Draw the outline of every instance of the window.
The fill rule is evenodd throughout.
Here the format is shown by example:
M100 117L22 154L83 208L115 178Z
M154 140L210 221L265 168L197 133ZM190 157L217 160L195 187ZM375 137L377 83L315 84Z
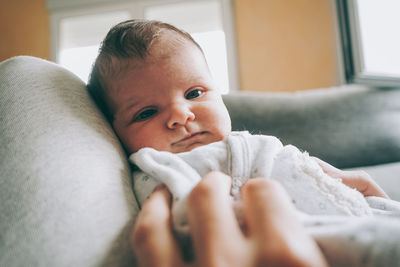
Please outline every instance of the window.
M348 82L363 83L382 86L400 86L400 34L398 34L398 27L400 24L400 2L397 0L386 0L382 1L370 0L337 0L337 4L339 17L345 68L345 74Z
M226 94L229 90L228 70L226 44L225 36L221 14L221 3L218 1L201 2L197 1L188 2L166 4L146 7L144 11L144 17L147 19L155 19L170 23L189 32L195 40L202 48L206 56L207 61L218 87Z
M51 13L52 37L52 59L70 70L87 82L91 67L96 57L100 43L110 28L117 23L130 18L143 18L161 20L172 24L190 33L203 49L211 71L219 87L223 93L236 89L238 84L237 79L232 17L231 2L227 0L208 0L198 1L194 0L178 1L174 0L154 1L133 1L128 3L123 1L118 5L112 0L107 5L107 1L89 0L68 4L61 0L47 0L47 6ZM83 5L84 2L90 2L90 5ZM98 5L93 3L99 1Z
M129 19L130 15L129 12L123 11L113 11L111 12L105 12L80 16L67 17L59 19L59 30L58 34L59 40L56 50L57 51L54 58L56 62L70 70L86 82L90 73L91 67L96 58L101 41L107 33L107 29L109 29L114 25L123 20Z

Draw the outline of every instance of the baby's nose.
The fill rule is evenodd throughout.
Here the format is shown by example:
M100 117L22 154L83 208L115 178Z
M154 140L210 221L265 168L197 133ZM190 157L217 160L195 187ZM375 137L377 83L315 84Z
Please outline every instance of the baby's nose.
M167 127L171 129L181 126L184 126L188 121L192 121L195 119L195 115L186 104L178 104L178 103L170 106L170 114L167 123Z

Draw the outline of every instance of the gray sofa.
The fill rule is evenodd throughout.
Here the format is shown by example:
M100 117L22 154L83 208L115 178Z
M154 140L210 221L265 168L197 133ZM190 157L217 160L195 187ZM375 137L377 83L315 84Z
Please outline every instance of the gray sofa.
M254 133L268 134L279 137L284 144L293 144L312 155L320 158L339 168L346 169L362 169L368 172L385 190L392 199L400 200L400 88L391 89L352 85L291 93L253 93L226 95L224 99L231 116L233 129L238 130L246 129Z
M129 165L116 136L90 98L82 81L68 71L55 64L34 57L16 57L0 63L0 255L0 266L132 266L135 260L129 246L129 233L139 210L131 189ZM254 93L225 95L224 99L231 115L234 129L279 136L284 144L293 144L308 152L341 168L362 168L369 172L393 199L400 200L400 89L384 89L359 86L345 86L338 88L329 88L296 93Z

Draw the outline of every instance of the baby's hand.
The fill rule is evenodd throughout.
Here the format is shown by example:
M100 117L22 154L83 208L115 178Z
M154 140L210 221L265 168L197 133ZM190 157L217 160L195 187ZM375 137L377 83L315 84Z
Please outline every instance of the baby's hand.
M374 196L386 198L389 198L387 194L383 190L370 176L369 174L364 171L360 170L349 171L345 171L338 169L331 165L315 157L312 157L320 166L325 173L332 177L342 179L342 182L348 186L357 190L365 196Z

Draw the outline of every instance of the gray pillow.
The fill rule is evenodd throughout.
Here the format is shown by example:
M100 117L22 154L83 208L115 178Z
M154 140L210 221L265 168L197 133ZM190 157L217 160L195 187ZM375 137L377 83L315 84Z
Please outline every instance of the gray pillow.
M37 58L23 56L9 59L0 64L0 255L0 266L133 266L134 259L128 243L129 234L138 209L131 187L130 170L124 153L115 135L88 95L84 83L73 74L57 65Z

